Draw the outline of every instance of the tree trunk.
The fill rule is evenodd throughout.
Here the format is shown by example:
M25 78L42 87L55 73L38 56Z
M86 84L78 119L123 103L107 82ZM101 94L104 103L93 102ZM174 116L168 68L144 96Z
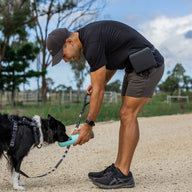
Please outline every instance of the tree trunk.
M46 104L47 100L46 93L47 95L47 90L46 86L47 88L46 83L46 79L44 74L42 77L42 103L45 104Z
M4 58L6 49L6 47L9 43L9 35L7 35L7 39L5 36L6 40L4 42L3 47L1 52L0 65L0 72L2 67L2 62Z
M80 98L81 92L80 86L78 86L77 98L77 102L80 102Z
M11 106L14 107L15 105L15 91L13 89L11 92Z
M45 73L42 77L42 91L41 89L42 93L42 103L45 104L46 104L47 100L47 94L46 96L47 92L47 85ZM46 70L47 66L45 63L46 50L46 46L44 46L43 49L43 53L42 64L43 62L42 67L42 71Z

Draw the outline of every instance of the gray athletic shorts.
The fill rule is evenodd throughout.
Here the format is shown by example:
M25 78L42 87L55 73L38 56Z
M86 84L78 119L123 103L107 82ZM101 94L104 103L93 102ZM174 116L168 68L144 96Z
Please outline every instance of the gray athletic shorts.
M153 68L148 70L148 74L144 74L140 73L141 74L136 74L134 70L130 73L125 73L125 74L123 82L121 95L123 96L140 97L148 97L152 98L153 94L158 83L161 79L163 75L164 71L164 63L162 66L155 68L155 67Z

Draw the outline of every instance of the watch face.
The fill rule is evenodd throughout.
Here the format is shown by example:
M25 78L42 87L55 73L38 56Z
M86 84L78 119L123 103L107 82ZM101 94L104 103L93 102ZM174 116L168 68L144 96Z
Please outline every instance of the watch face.
M91 121L88 123L92 126L95 124L93 123L95 122Z
M86 119L86 124L87 122L90 126L94 126L95 125L94 121L90 120L91 121L87 120Z

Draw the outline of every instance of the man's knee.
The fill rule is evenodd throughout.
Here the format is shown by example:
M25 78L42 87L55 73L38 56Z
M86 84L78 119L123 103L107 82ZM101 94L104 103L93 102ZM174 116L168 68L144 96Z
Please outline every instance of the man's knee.
M135 120L137 118L137 114L136 113L135 114L133 110L129 109L121 108L119 112L119 116L121 120L127 120L125 121Z

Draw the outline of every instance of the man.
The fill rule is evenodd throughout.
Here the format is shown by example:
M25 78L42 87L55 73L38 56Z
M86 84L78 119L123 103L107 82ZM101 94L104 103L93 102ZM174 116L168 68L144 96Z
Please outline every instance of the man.
M102 104L105 86L118 69L125 69L125 74L122 89L122 105L119 113L120 119L119 142L117 157L115 163L100 172L92 172L88 174L89 178L92 179L93 183L99 187L109 189L126 187L129 188L136 186L130 169L130 167L133 155L139 139L139 130L137 118L138 113L146 104L152 96L156 86L163 74L164 70L164 59L156 48L139 33L129 26L119 22L113 21L99 21L87 25L74 33L69 32L66 28L56 29L49 34L47 41L47 47L50 53L53 57L53 66L60 62L62 59L66 62L73 60L79 60L82 52L90 66L91 84L87 89L87 93L91 96L89 110L85 124L78 130L73 132L74 134L79 133L79 137L74 145L81 145L89 141L92 132L92 128L100 110Z

